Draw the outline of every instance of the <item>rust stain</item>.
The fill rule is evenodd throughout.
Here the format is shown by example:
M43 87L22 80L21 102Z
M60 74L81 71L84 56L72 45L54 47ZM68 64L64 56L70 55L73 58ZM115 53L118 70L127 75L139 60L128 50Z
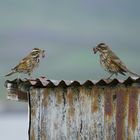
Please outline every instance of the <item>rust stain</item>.
M76 93L74 93L72 88L68 88L67 94L66 97L67 102L69 107L68 108L68 112L69 116L68 114L69 118L69 119L74 116L75 110L73 106L74 98L74 94Z
M73 117L75 112L75 108L74 107L70 107L68 110L69 117Z
M105 111L105 115L112 116L113 112L113 97L112 99L113 93L111 89L106 88L104 93L105 95L105 109L104 107Z
M99 93L99 88L93 87L91 93L92 101L92 105L91 110L92 108L92 113L99 111L98 110L98 98L100 91Z
M35 109L31 109L31 116L34 118L36 115L36 110Z
M116 116L116 139L119 140L124 140L126 139L125 130L125 125L126 113L126 109L128 101L128 97L126 93L126 90L123 88L118 88L116 95L117 95L117 101Z
M67 100L70 106L73 105L73 94L76 94L74 93L73 93L72 88L68 88L67 95Z
M28 97L28 94L25 93L18 90L17 93L19 101L20 100L22 100L27 101Z
M128 118L129 126L132 130L134 132L136 128L138 122L137 118L138 112L138 89L134 88L130 88L132 89L129 89L129 114Z
M83 105L84 100L85 102L85 95L86 97L85 93L85 89L84 86L81 86L80 89L79 99Z
M31 94L30 92L31 96L30 94L31 100L30 98L31 102L30 100L31 105L31 109L30 107L31 113L31 117L33 117L33 119L36 115L36 100L34 100L36 95L36 91L34 90L32 90Z
M58 86L55 90L56 96L56 104L61 104L63 100L63 88L59 87Z
M47 107L48 105L48 100L50 99L48 99L50 94L50 90L52 89L49 88L45 88L43 92L44 96L43 101L42 102L44 107Z
M31 140L35 140L35 133L33 128L32 131L30 135Z
M81 108L83 109L83 107L87 106L87 101L89 101L89 104L91 99L89 89L88 90L84 87L86 86L82 86L80 87L79 96L79 100Z

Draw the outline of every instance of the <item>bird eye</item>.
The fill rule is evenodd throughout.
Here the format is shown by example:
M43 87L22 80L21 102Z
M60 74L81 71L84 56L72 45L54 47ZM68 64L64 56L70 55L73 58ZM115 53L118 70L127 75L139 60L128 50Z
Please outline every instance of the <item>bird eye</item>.
M106 44L104 43L100 43L99 46L104 46Z
M38 54L37 50L36 52L32 52L32 55L37 55Z

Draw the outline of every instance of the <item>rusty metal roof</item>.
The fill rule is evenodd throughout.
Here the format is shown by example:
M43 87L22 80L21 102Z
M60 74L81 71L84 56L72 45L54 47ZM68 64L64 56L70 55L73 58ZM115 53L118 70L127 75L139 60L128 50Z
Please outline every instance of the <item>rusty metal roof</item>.
M140 85L140 78L134 79L131 77L129 77L125 80L112 79L108 80L104 79L98 80L97 81L93 80L80 81L76 80L72 81L66 80L50 80L45 77L41 77L34 80L31 80L27 79L23 81L24 80L19 80L19 83L24 83L25 85L37 87L45 87L66 86L74 86L87 85L91 86L89 85L102 86L115 86L119 84L127 86L136 85ZM17 79L16 79L12 81L7 80L5 84L6 88L7 87L7 83L15 83L13 82L17 83Z
M113 87L123 86L136 87L140 87L140 78L134 79L130 77L129 77L125 80L120 80L116 79L108 80L100 79L102 80L92 80L80 81L76 80L72 81L64 80L50 80L45 77L41 77L34 80L26 79L25 80L17 79L11 81L7 80L5 83L5 87L6 87L8 93L7 98L8 99L18 101L27 101L28 97L27 98L28 94L32 88L52 88L59 87L66 88L71 86L76 87L83 86L87 87L91 87L94 86L103 88L108 87L115 88Z
M23 101L28 102L29 106L29 139L67 139L71 140L76 139L82 140L83 139L88 139L101 140L105 139L110 140L126 140L124 139L139 140L140 138L140 78L134 79L130 77L125 80L120 80L116 79L110 80L106 80L102 79L98 81L91 80L81 81L53 80L49 80L45 77L41 77L34 80L25 79L27 80L20 80L6 81L5 85L8 91L8 99L18 101Z

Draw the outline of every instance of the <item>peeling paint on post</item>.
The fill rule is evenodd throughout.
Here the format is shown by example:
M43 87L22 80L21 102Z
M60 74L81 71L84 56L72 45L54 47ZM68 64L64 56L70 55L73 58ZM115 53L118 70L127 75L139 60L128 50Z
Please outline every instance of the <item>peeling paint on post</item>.
M65 81L57 82L57 84L50 81L46 86L34 85L28 86L29 82L24 82L16 89L18 85L10 91L11 88L8 85L8 93L21 95L25 93L24 98L29 94L29 100L28 98L30 115L29 139L32 140L139 140L140 138L140 79L135 81L129 79L121 83L116 80L113 80L111 85L102 80L95 84L90 81L88 81L82 84L76 81L75 81L66 85ZM29 87L25 91L22 85Z

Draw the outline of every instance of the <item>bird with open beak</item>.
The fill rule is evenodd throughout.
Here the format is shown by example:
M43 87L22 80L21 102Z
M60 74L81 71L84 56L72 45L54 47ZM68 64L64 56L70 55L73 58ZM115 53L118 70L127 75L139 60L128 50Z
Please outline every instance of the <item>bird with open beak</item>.
M115 53L111 50L107 44L103 43L99 43L96 47L93 48L94 54L96 54L98 52L100 56L100 63L103 68L110 73L110 76L106 79L110 79L114 74L117 75L118 75L118 73L123 75L127 75L125 74L127 73L135 77L140 77L140 76L130 71L126 66Z
M21 73L28 74L30 76L33 71L36 67L38 67L40 61L40 57L44 58L45 56L45 50L43 50L39 48L34 48L27 56L20 61L18 65L11 69L11 72L4 76L9 76L15 73Z

